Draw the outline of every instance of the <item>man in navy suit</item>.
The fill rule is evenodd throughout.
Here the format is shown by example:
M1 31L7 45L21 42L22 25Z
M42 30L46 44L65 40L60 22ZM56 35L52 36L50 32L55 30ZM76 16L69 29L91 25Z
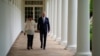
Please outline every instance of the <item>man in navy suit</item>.
M37 27L40 33L40 38L41 46L39 46L45 50L46 44L47 34L50 30L50 28L49 19L46 17L44 12L43 12L41 17L38 19L38 23Z

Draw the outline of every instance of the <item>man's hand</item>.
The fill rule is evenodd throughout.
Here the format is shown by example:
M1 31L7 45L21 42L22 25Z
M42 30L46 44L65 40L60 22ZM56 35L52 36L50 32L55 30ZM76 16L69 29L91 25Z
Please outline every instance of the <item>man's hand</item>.
M35 30L35 32L41 32L39 30Z
M48 30L48 34L50 31L51 30Z
M25 31L24 34L25 35L26 35Z

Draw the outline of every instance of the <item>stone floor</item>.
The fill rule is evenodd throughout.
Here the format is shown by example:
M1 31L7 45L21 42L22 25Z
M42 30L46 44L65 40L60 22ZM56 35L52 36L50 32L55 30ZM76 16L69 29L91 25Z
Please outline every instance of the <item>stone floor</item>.
M44 50L40 49L40 44L39 37L39 33L35 33L34 39L33 42L33 49L31 50L27 50L26 48L27 44L26 46L27 42L27 37L23 35L25 34L22 33L15 42L7 56L73 56L74 54L75 53L68 50L64 50L64 46L59 45L58 42L57 42L53 40L52 39L52 38L48 36L47 41L47 45L46 50Z

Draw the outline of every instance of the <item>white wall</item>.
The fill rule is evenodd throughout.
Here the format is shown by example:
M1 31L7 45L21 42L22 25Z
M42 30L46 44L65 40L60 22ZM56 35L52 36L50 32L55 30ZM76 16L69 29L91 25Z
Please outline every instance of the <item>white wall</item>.
M10 49L12 45L16 39L22 29L21 25L22 23L21 24L22 20L22 18L21 14L22 16L21 11L21 4L17 5L12 4L12 3L7 0L0 0L0 56L6 56ZM15 4L20 3L22 2L19 0L18 1L16 0L18 2Z

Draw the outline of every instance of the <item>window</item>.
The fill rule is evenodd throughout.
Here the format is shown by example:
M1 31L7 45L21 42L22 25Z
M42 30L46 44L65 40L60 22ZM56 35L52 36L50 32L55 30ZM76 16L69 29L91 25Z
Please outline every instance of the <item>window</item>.
M37 23L39 16L40 18L43 8L43 7L35 7L35 20Z
M33 7L25 7L25 22L26 20L29 16L33 17Z

